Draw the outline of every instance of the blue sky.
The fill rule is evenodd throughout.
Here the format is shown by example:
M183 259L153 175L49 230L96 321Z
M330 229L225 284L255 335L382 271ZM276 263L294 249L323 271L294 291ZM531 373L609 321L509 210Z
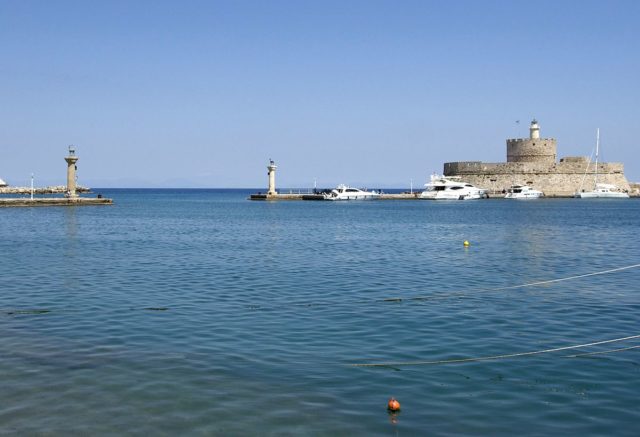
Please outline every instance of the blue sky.
M505 138L527 135L528 122L535 116L540 122L542 136L558 138L558 157L591 154L600 127L603 159L624 162L628 180L640 181L636 129L640 103L640 1L206 1L54 1L0 0L0 177L15 185L28 185L32 171L38 185L64 183L67 144L77 145L80 184L97 187L265 187L268 158L278 163L277 184L282 187L330 186L340 183L377 187L421 186L432 172L441 172L443 162L462 160L505 161Z

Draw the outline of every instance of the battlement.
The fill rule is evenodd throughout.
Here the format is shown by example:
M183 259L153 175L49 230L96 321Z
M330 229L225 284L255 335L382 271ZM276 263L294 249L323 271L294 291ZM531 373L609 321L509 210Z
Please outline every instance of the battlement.
M589 161L589 157L580 156L578 157L565 157L560 159L561 164L562 163L581 163L586 166L586 165Z
M557 141L552 138L531 138L527 139L510 139L506 141L507 149L507 162L532 162L555 163L556 159Z
M557 173L572 174L595 174L595 162L589 163L587 159L579 160L568 160L564 158L558 163L547 164L540 162L522 162L488 163L477 161L449 162L444 164L444 176L479 174L553 174ZM623 163L598 163L598 174L624 174L624 168Z

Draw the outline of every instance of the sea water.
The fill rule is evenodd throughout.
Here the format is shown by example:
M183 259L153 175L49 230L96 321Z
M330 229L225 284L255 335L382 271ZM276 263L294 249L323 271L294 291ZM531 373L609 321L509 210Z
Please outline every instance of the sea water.
M400 201L327 202L250 202L246 190L102 190L103 196L114 198L114 206L0 208L0 434L33 435L503 435L637 435L640 431L640 338L522 356L510 356L640 335L640 267L639 221L640 201L549 199L530 201L489 200L462 202ZM392 395L401 402L401 412L389 415L385 406ZM362 368L353 364L389 364Z

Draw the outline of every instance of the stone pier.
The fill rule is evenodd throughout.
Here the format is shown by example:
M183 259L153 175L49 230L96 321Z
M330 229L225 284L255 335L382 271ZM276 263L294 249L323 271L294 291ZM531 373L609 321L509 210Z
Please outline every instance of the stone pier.
M64 193L64 197L46 197L34 198L30 197L18 198L4 198L0 197L0 207L18 207L41 206L71 206L94 205L109 205L113 203L112 199L104 198L100 195L92 198L78 196L78 191L88 191L87 188L77 186L76 175L78 157L75 154L75 148L69 145L69 155L64 158L67 163L67 183L66 187L29 188L21 187L4 187L0 189L0 194L23 194L27 195L36 194L45 194Z

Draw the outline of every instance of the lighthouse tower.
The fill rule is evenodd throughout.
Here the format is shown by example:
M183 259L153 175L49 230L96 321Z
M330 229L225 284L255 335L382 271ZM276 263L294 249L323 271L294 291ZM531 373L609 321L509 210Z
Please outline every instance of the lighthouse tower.
M507 139L507 162L530 163L541 163L550 165L555 164L556 160L557 146L556 139L552 138L540 138L540 129L537 119L532 119L530 126L530 138L521 138Z
M540 137L539 126L537 120L534 118L531 123L530 128L530 139L539 139Z
M69 155L64 158L68 165L67 170L67 196L71 198L77 198L76 187L76 169L77 171L76 163L79 158L75 154L75 149L73 145L69 145Z
M277 167L274 162L274 161L270 159L270 163L267 168L268 168L268 174L269 182L267 195L272 196L277 195L276 189L275 186L275 172Z

